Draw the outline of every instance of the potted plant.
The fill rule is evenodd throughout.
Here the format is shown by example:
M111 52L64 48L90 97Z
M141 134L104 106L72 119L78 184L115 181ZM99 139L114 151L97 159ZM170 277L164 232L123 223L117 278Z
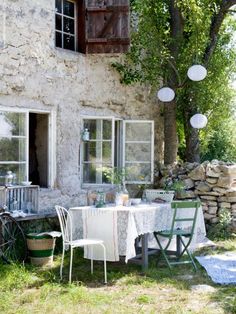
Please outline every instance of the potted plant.
M180 199L184 198L185 194L185 187L184 183L180 180L177 180L168 185L166 185L165 190L170 190L175 191L175 198Z
M127 201L129 197L128 192L125 185L125 179L127 174L127 170L125 168L121 168L115 167L113 168L111 168L104 171L104 174L106 178L108 181L109 182L115 185L116 185L116 203L117 205L121 205Z

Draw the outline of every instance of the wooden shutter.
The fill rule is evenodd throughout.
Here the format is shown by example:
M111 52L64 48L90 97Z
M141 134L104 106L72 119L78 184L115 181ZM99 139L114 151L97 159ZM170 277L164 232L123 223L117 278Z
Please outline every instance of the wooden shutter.
M79 3L79 15L82 14L82 19L79 18L78 32L79 42L79 50L84 53L122 53L128 51L130 41L129 34L129 0L85 0L80 2ZM84 15L84 21L82 20Z

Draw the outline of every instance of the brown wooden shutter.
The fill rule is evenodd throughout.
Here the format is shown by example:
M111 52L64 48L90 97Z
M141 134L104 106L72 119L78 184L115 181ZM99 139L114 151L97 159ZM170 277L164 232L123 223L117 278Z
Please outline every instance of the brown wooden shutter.
M130 44L129 31L129 0L83 0L79 6L79 15L82 13L85 17L84 23L79 19L78 31L79 39L79 50L84 53L120 53L127 52Z

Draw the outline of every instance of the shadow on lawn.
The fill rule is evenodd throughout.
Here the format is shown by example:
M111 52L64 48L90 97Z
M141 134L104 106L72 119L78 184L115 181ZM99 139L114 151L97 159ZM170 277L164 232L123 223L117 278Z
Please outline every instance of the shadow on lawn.
M175 266L171 272L166 265L157 265L155 256L150 257L150 266L147 272L143 273L140 265L128 264L121 262L107 262L108 287L116 285L118 281L122 281L122 284L129 285L144 285L148 286L153 284L165 282L174 286L184 289L189 289L193 282L209 283L209 279L204 270L199 265L199 271L195 272L190 265ZM74 251L72 275L72 284L84 286L92 288L104 287L104 282L103 261L94 261L94 273L90 274L90 260L83 259L83 249L75 249ZM34 281L31 287L38 287L48 282L57 284L68 285L69 267L69 254L67 251L66 253L63 270L63 278L61 282L59 274L60 270L61 255L55 257L54 266L51 268L45 268L35 267L29 264L26 264L26 269L34 273L38 276L38 280Z

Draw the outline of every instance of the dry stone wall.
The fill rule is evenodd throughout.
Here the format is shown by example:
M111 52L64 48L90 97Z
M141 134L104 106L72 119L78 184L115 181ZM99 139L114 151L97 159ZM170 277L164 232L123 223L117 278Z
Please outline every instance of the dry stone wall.
M205 219L207 224L213 224L219 222L219 216L218 216L220 209L225 208L230 210L234 227L236 230L236 164L227 163L215 160L211 162L207 161L201 164L195 163L189 163L179 164L172 166L160 166L158 184L163 188L167 182L170 186L174 181L181 181L183 184L185 189L184 193L177 194L177 198L186 199L199 197L201 200Z

